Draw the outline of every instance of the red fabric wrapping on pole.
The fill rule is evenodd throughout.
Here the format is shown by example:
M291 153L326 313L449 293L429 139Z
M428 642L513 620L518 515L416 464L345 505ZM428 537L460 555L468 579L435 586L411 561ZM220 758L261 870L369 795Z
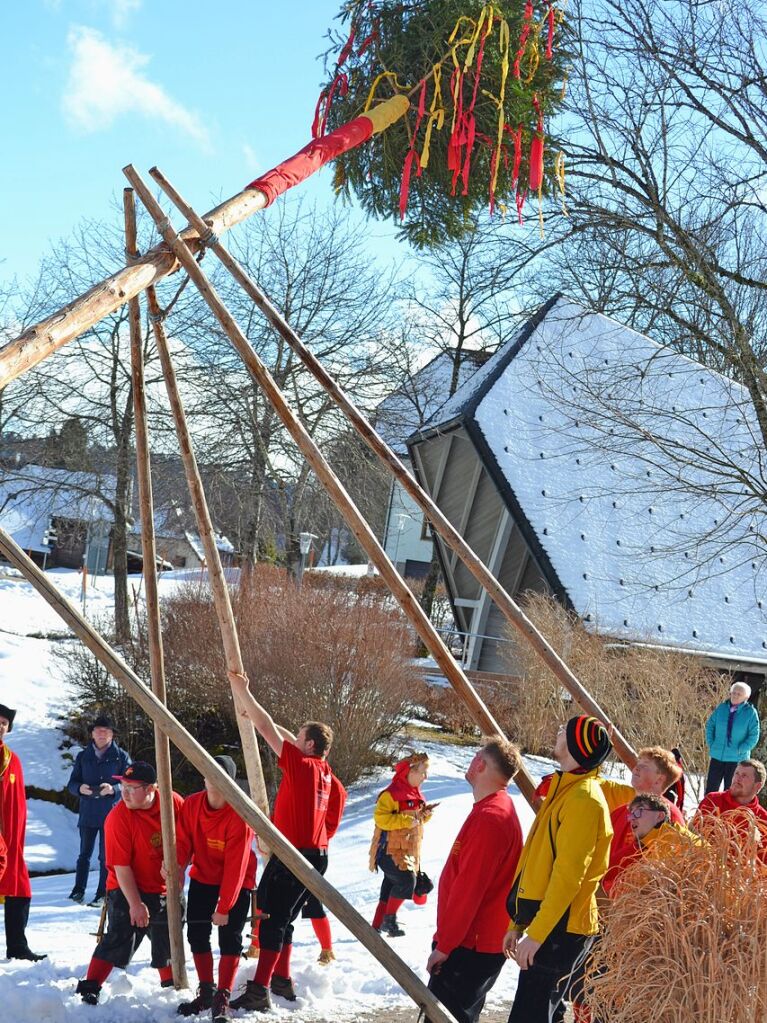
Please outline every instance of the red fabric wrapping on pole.
M543 170L544 140L542 134L536 132L533 136L530 149L529 186L530 190L537 192L541 186L543 179Z
M373 124L369 118L363 115L335 130L325 137L314 139L295 155L287 159L265 174L248 184L246 188L260 190L267 198L267 205L271 205L278 196L309 177L328 162L369 139L373 132Z

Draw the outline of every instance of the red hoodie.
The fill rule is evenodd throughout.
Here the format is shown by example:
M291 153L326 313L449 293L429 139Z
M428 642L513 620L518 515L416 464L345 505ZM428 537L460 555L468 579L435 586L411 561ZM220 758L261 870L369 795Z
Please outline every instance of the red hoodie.
M216 911L222 914L228 914L237 900L243 887L253 887L254 878L251 861L255 859L252 853L253 831L228 804L215 810L207 800L207 795L204 790L187 797L181 812L177 837L177 857L180 865L185 866L191 860L190 877L202 884L220 887Z
M438 951L449 954L459 946L485 953L500 953L509 918L506 908L506 899L511 888L523 844L520 824L510 796L504 789L477 802L458 833L440 877L437 910L437 927L434 937Z
M0 896L30 898L32 894L28 871L24 857L24 850L27 815L27 809L23 771L19 757L1 742L0 744L0 823L6 846L6 868L0 883Z

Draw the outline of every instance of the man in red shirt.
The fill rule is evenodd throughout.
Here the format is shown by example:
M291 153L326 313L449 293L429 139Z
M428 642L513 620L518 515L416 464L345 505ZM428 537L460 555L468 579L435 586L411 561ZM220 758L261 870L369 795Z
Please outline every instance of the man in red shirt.
M276 755L283 775L275 800L272 816L275 826L304 856L321 875L327 870L328 827L327 822L329 807L340 800L339 821L347 793L326 761L333 739L332 729L319 722L306 722L295 735L277 724L252 695L245 675L229 673L229 678L243 705L243 711ZM246 992L231 1003L233 1008L268 1012L271 1006L269 991L293 1002L296 996L290 973L290 959L292 951L293 923L309 895L305 885L273 854L265 868L257 889L258 906L269 917L261 921L259 929L260 953L254 980L247 983Z
M761 834L759 858L763 860L767 859L767 810L759 803L758 794L764 786L767 775L767 771L762 763L752 758L740 762L735 769L729 789L719 792L709 792L701 802L693 821L693 827L699 830L705 831L705 818L713 816L721 817L729 823L738 834L745 835L752 831L755 822L759 822Z
M430 989L460 1023L477 1023L486 997L495 982L505 961L502 945L508 922L506 900L514 879L523 842L520 824L507 787L521 765L516 746L505 740L493 738L476 753L465 775L472 789L474 806L458 834L441 875L438 890L437 923L432 952L427 962Z
M252 848L254 832L227 803L224 795L206 778L203 790L188 797L182 806L177 837L177 855L182 875L191 860L187 907L187 932L200 984L195 999L179 1004L177 1011L181 1016L191 1016L211 1008L213 1021L229 1019L228 1006L242 951L242 933L248 914L256 872L256 859ZM220 954L217 990L213 980L213 956L211 948L211 932L214 925L218 928ZM230 756L213 757L232 780L236 780L236 764Z
M0 896L4 896L4 918L6 942L6 954L9 959L21 959L36 962L47 957L34 953L29 947L26 935L26 929L31 901L31 886L24 853L27 813L24 779L20 758L5 743L6 735L11 732L17 711L0 703L0 831L6 847L6 863L3 875L0 879Z
M86 1004L97 1005L102 985L115 965L125 969L145 936L149 933L152 953L151 965L158 969L162 987L173 987L166 905L166 885L162 875L163 853L159 797L154 766L141 761L131 764L117 780L122 783L122 799L110 812L105 821L105 839L107 872L107 930L94 952L85 979L79 981L76 990ZM174 811L177 822L183 802L182 796L173 793Z
M687 822L678 806L665 798L664 793L680 779L682 770L672 752L661 747L646 747L638 750L636 762L632 771L630 785L607 779L601 779L602 790L611 813L611 822L613 830L612 849L619 849L632 842L630 818L627 812L628 805L637 793L657 795L663 797L668 806L671 823L684 827Z

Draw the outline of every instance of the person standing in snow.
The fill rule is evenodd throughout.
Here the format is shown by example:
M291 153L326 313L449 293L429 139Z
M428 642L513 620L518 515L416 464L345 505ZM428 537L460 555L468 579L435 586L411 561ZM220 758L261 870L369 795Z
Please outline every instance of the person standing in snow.
M477 1023L485 1001L504 964L503 942L507 924L506 898L515 875L522 846L522 833L518 817L506 788L521 766L518 750L508 741L498 738L489 741L476 753L465 775L473 794L474 806L455 839L439 881L437 909L437 925L431 954L426 967L430 977L428 986L459 1023Z
M67 787L71 794L79 797L78 829L80 836L80 849L77 861L74 887L68 898L77 903L84 903L91 859L97 838L99 842L99 861L100 869L97 890L90 906L100 906L106 895L106 875L104 825L107 815L120 798L120 784L114 780L115 776L123 774L132 761L129 754L114 742L115 725L107 715L99 715L90 726L91 741L76 757Z
M105 825L106 859L108 872L106 886L107 930L94 951L85 978L78 982L76 992L85 1004L96 1005L104 982L116 965L125 970L145 936L149 935L152 955L151 963L158 971L162 987L173 987L166 902L167 892L165 880L162 875L163 855L160 801L155 768L148 763L137 761L127 767L123 775L116 778L122 785L122 799L107 817ZM174 812L177 826L183 798L173 792Z
M413 753L395 764L393 781L378 796L374 813L375 830L371 844L369 863L371 871L382 870L384 876L372 927L391 937L403 936L405 932L397 920L397 912L403 902L414 897L420 864L424 825L432 816L424 798L420 786L428 776L429 761L426 753Z
M283 773L272 813L274 825L304 856L318 872L324 875L328 862L328 837L327 819L331 805L337 800L340 806L337 818L339 822L346 797L345 790L334 774L326 759L332 744L333 734L329 726L320 722L307 721L295 735L282 726L278 726L250 692L247 676L229 671L228 677L243 707L242 713L249 718L278 758L277 763ZM309 894L303 883L273 854L264 870L257 889L258 908L268 916L259 925L260 953L254 979L247 982L245 993L231 1002L232 1008L266 1012L271 1008L270 992L291 1001L297 1000L290 972L293 924Z
M31 888L28 870L24 857L27 810L23 772L19 757L5 743L6 736L12 731L16 710L0 703L0 833L6 847L6 866L0 881L0 896L4 896L4 917L7 958L37 961L45 959L45 955L36 954L29 948L26 932L31 901Z
M177 1013L187 1018L210 1008L213 1020L229 1018L227 1011L243 947L242 934L249 910L256 876L256 859L253 847L254 832L227 803L225 796L206 778L203 790L186 798L181 811L177 836L177 852L179 868L182 875L191 861L187 906L187 934L198 977L199 987L195 998L178 1006ZM214 924L218 929L218 940L220 952L217 987L214 982L211 934ZM236 782L236 764L230 756L222 755L213 758L232 780Z
M606 727L595 718L583 715L572 718L558 729L553 754L560 765L525 842L507 905L511 922L503 943L504 955L516 960L521 972L508 1023L562 1023L571 978L587 954L598 928L596 890L607 869L612 832L608 807L598 779L598 770L612 748Z
M718 792L723 783L725 789L729 788L737 763L750 758L753 748L757 745L760 734L760 723L756 709L749 701L751 689L745 682L736 682L731 686L728 699L719 704L708 718L706 726L706 739L709 750L710 760L705 789L706 793Z

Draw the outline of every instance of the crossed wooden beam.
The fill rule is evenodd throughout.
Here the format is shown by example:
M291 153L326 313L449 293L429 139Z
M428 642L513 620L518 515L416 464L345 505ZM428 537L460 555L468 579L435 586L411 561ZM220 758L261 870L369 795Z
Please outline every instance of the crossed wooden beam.
M350 904L313 868L308 861L270 824L263 775L253 725L237 715L252 798L250 800L165 707L165 683L158 603L149 446L138 296L145 291L182 459L204 549L228 669L241 674L243 667L232 607L170 355L154 284L182 266L329 494L449 682L469 709L482 733L503 735L500 726L453 657L402 577L194 257L205 247L217 257L347 417L366 443L425 514L433 529L479 581L507 619L585 711L607 722L608 716L243 268L220 244L219 235L261 209L265 209L281 188L274 189L274 176L308 151L318 149L316 142L201 218L156 168L151 176L186 219L188 227L178 234L141 177L131 165L123 171L155 223L164 241L140 257L137 251L133 189L124 190L127 265L0 350L0 389L128 301L152 690L149 691L121 658L0 527L0 549L154 721L161 800L165 865L175 865L169 741L224 793L232 806L254 829L261 840L354 933L434 1023L449 1023L452 1018L419 979ZM176 986L187 986L175 869L168 869L170 936ZM397 111L389 101L368 116L379 131L403 112L400 96ZM617 753L626 764L633 767L636 753L616 729L613 738ZM524 766L515 780L531 805L535 783ZM316 169L343 149L338 140L315 158Z

